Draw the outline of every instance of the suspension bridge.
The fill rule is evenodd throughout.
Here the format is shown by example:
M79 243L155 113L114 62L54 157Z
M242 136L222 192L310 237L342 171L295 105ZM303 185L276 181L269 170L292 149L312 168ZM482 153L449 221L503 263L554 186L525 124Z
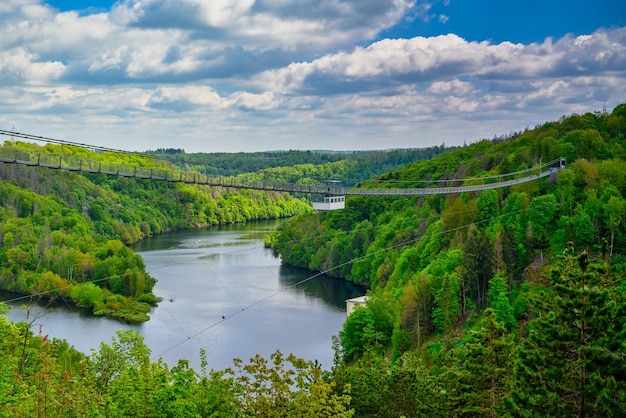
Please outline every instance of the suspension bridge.
M340 181L328 181L323 184L306 184L247 179L243 177L210 176L179 169L173 166L149 167L116 163L95 159L52 154L41 151L31 151L14 148L6 143L0 149L0 159L2 163L94 174L101 174L129 178L220 187L321 195L325 195L325 203L343 205L343 196L420 196L452 194L502 188L525 183L553 175L559 170L565 167L565 159L559 158L532 168L500 175L467 179L457 179L433 181L423 181L424 184L436 184L436 187L417 187L407 188L387 187L388 183L383 183L386 187L344 187ZM30 135L0 130L0 134L36 140L42 138ZM478 184L439 187L438 183L455 183L473 182ZM110 149L76 144L97 151L116 151ZM144 158L149 156L141 154ZM325 209L319 205L320 210Z

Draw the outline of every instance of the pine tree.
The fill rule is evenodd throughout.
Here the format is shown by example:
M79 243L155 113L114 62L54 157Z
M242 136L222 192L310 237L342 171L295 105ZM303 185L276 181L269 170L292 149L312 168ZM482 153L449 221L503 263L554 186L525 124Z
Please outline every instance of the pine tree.
M461 287L464 294L463 300L469 299L475 303L477 307L482 307L486 300L488 283L493 274L493 248L487 235L477 229L475 225L471 225L468 230L466 243L464 248L463 259L461 268L462 274ZM462 305L462 314L467 315L467 304Z
M499 322L503 323L506 328L510 330L516 326L516 322L514 314L514 310L509 300L507 293L507 284L505 279L497 273L489 282L489 289L488 294L489 302L495 313L495 317Z
M460 311L459 300L459 281L457 275L453 274L446 274L443 280L441 288L437 292L435 299L435 308L433 312L433 322L437 331L441 333L449 332L454 330L458 324Z
M538 292L534 301L539 315L528 324L528 335L519 349L515 373L515 384L508 405L516 416L620 416L626 407L626 295L599 261L590 261L586 252L574 257L571 248L551 274L551 287Z
M475 414L481 416L496 417L502 405L503 399L507 393L513 370L512 356L514 351L514 336L506 331L503 323L497 320L497 316L493 309L487 308L485 312L485 316L479 327L470 334L471 340L465 346L462 381L469 389L465 394L462 410L463 415Z

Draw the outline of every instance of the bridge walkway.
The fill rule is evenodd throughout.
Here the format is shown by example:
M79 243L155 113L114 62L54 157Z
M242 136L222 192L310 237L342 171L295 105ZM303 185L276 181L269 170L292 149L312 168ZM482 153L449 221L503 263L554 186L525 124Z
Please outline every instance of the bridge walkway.
M170 168L146 167L124 164L119 164L96 160L20 150L6 146L0 148L0 162L35 167L39 167L92 174L100 174L145 180L165 181L176 183L257 190L340 196L417 196L440 195L496 189L525 183L552 175L565 166L565 160L560 158L532 169L496 176L470 179L481 184L442 187L395 188L391 187L345 187L336 182L321 185L251 180L237 177L209 176ZM456 179L449 182L467 182L468 179ZM509 177L523 175L525 176L503 180ZM496 179L492 182L485 182Z

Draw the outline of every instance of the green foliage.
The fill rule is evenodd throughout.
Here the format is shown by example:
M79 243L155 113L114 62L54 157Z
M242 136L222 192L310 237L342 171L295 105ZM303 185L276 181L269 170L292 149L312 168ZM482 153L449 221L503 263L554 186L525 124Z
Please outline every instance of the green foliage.
M206 187L85 174L14 165L1 165L0 173L0 289L26 294L40 293L51 299L60 297L91 309L96 314L137 322L148 321L148 305L158 300L152 292L156 280L146 273L142 260L127 246L145 237L175 229L290 216L312 210L307 202L285 194L242 191L234 193L226 190L212 190ZM21 151L88 159L93 162L173 169L162 162L136 155L108 153L97 154L78 147L47 145L42 149L34 144L19 143L9 145Z
M550 288L540 289L535 298L537 317L528 324L529 333L520 346L515 373L515 386L510 399L510 406L518 415L533 416L538 413L544 416L619 416L626 406L625 362L626 295L616 284L624 281L623 276L615 277L599 260L591 260L585 251L576 257L570 249L559 265L552 270Z
M354 312L347 318L344 324L343 329L339 334L341 339L341 344L343 352L343 358L347 361L360 357L368 347L374 346L376 339L376 332L374 326L374 315L372 311L366 307L356 307Z
M343 212L299 216L284 224L269 242L287 263L328 272L370 286L370 301L346 318L334 369L325 374L313 363L275 352L268 361L258 356L247 364L235 359L235 370L206 372L206 358L199 374L182 362L170 370L161 360L150 361L150 352L138 335L125 332L86 358L65 345L31 333L32 322L10 325L0 313L0 416L434 416L621 416L626 408L626 260L625 202L626 190L626 105L620 105L610 114L576 115L504 137L476 143L381 175L377 180L394 180L393 187L412 187L414 181L439 180L451 185L470 177L490 177L530 167L558 156L566 157L568 166L547 181L541 180L486 193L416 198L349 198ZM34 177L28 168L0 170L0 261L0 287L54 297L67 296L99 313L137 318L146 313L153 284L142 264L125 245L150 234L178 228L305 213L303 200L262 193L213 191L188 186L41 171ZM276 170L281 179L316 170L312 164ZM317 173L349 172L348 165L323 165ZM77 156L85 150L47 146L48 151ZM155 164L140 157L105 156L101 158L136 159L136 164Z
M161 360L153 361L142 337L132 331L119 331L109 344L104 343L88 357L78 354L64 342L49 341L44 337L26 334L27 342L35 348L23 373L17 375L15 371L20 360L17 349L23 337L18 326L7 323L5 316L0 317L0 416L48 416L81 417L85 416L130 417L167 417L260 416L275 417L296 416L319 417L351 417L349 385L338 385L335 381L327 380L316 363L292 356L284 357L278 350L270 358L271 363L259 356L253 357L247 365L238 359L234 360L235 370L211 371L207 373L205 352L201 352L202 370L199 374L189 367L187 360L182 360L170 370Z
M496 274L489 282L488 300L495 314L496 320L504 324L507 330L512 330L516 325L514 310L509 300L507 293L507 285L506 280L502 277Z
M441 287L437 292L435 298L435 308L433 312L433 321L436 332L443 333L453 332L458 324L460 313L460 307L459 296L460 292L459 279L456 274L445 274Z
M358 306L348 317L345 322L342 330L339 334L341 340L342 356L346 361L357 358L363 354L366 350L375 350L382 351L388 344L391 340L394 328L393 303L386 298L370 295L365 306Z
M478 221L482 223L486 224L493 221L499 214L500 209L498 193L496 190L484 190L479 196L476 200L476 204L478 212Z
M79 287L73 288L71 296L75 300L80 304L85 307L89 308L93 308L96 302L102 298L102 294L103 292L101 288L89 282Z
M532 199L526 211L526 216L530 226L531 233L536 236L538 236L545 232L548 227L553 220L557 209L557 204L555 196L551 194L536 197Z
M394 181L393 187L414 187L416 181L440 180L445 185L459 185L463 178L495 176L537 166L537 162L565 156L568 165L546 181L541 180L494 191L409 200L390 199L382 204L365 206L362 199L348 199L345 212L340 215L308 215L284 226L295 231L305 226L304 238L315 229L314 246L324 249L325 269L335 269L338 258L331 253L333 248L349 248L362 224L372 229L365 240L359 238L359 253L353 256L351 272L340 276L368 285L376 295L392 295L398 303L389 309L395 318L391 350L386 352L398 365L409 352L426 358L430 375L447 388L442 416L522 415L565 416L578 414L582 392L588 414L616 416L623 407L623 367L614 362L624 358L624 331L619 331L626 285L621 285L626 266L620 255L626 252L626 220L624 198L626 191L626 115L621 104L612 114L576 115L504 137L478 143L393 171L378 179ZM359 389L352 392L356 415L369 416L420 415L408 410L385 409L388 404L365 386L370 380L387 397L387 387L395 387L386 378L395 373L393 366L380 363L381 348L372 346L373 315L365 310L347 321L341 336L345 363L336 367L335 374ZM598 254L598 263L611 271L608 276L594 267L605 283L584 298L553 284L546 269L569 270L571 262L560 257L567 242ZM571 345L580 339L581 319L575 316L584 311L595 316L584 323L599 326L585 334L590 341L582 349ZM280 233L275 239L281 256L296 250L291 248L285 250ZM581 390L580 366L584 363L586 392ZM311 240L303 242L299 254L304 254ZM341 245L332 237L341 229ZM343 254L340 263L350 263L349 255ZM511 349L519 336L520 351ZM306 256L297 265L307 267ZM423 415L436 416L438 412L430 411ZM593 292L600 298L591 303ZM364 400L354 393L365 392ZM597 335L601 342L590 344ZM483 370L485 363L495 367ZM570 277L572 272L556 276Z
M424 416L433 417L445 417L450 416L446 408L448 395L442 390L442 382L437 376L433 375L422 361L414 356L408 356L397 362L391 363L385 357L376 355L371 352L366 352L364 356L351 367L339 367L333 370L333 375L339 386L349 384L351 388L351 406L354 410L355 417L387 418L403 416L412 417Z
M299 177L306 170L317 172L318 176L322 178L340 177L354 179L358 178L364 179L399 168L410 162L431 158L442 153L445 147L435 147L421 149L394 150L378 151L355 151L345 152L298 150L263 152L217 153L199 153L187 154L182 150L162 149L146 153L164 157L180 168L191 168L201 173L214 176L235 176L247 173L260 172L266 180L275 176L290 176L294 178Z
M257 355L246 365L239 359L234 359L235 369L235 383L238 387L237 410L244 416L282 417L293 416L320 417L339 417L348 418L353 416L353 412L349 407L350 399L349 386L338 387L334 382L327 382L323 379L322 370L312 362L303 360L291 355L285 358L279 350L270 356L271 363Z
M478 230L473 223L468 229L467 237L463 251L463 260L459 270L461 274L460 287L461 285L461 308L463 316L467 315L468 311L468 306L473 303L480 307L484 304L487 296L488 283L493 274L494 266L494 261L493 246L485 232Z
M513 335L508 333L502 323L496 319L496 313L490 308L486 308L484 317L468 334L465 338L465 344L456 354L459 364L450 366L444 374L450 396L448 407L451 415L497 416L499 411L503 410L504 399L507 394L512 379L513 365L513 357L515 346Z
M395 339L393 343L394 349L398 353L402 353L413 347L419 347L424 339L433 332L434 328L432 317L434 298L431 282L427 274L417 274L408 285L403 288L402 293L399 298L401 310L399 320L398 328L394 329L394 333Z

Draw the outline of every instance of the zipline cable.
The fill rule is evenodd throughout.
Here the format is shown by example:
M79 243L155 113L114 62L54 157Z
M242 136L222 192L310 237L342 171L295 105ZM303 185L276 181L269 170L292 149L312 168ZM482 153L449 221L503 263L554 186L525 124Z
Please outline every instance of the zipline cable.
M240 310L226 316L219 321L214 322L203 329L193 334L186 339L180 341L151 359L156 360L185 343L187 341L196 337L230 319L286 291L340 268L355 262L375 255L384 252L411 244L423 239L426 235L420 237L405 241L355 258L315 274L264 297L259 299L252 303L244 307ZM452 228L432 233L427 237L432 237L437 235L441 235L467 228L474 224L479 224L488 223L494 220L517 214L522 212L522 209L497 216L491 218Z

